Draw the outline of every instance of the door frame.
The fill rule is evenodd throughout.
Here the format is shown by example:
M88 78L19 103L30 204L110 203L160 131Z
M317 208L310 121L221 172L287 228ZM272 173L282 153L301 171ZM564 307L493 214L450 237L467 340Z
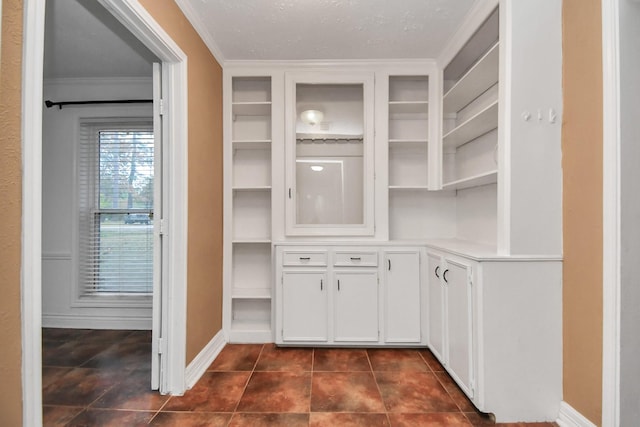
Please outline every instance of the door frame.
M621 211L620 114L620 85L619 40L619 0L602 0L602 43L603 99L603 279L603 336L602 383L602 426L618 426L620 422L620 353L621 269L620 255L621 233L620 225Z
M165 325L164 347L166 351L166 370L161 386L161 392L177 395L185 392L186 342L186 320L188 171L187 56L137 0L98 0L108 10L160 59L163 69L163 80L167 90L164 94L166 109L164 119L167 123L166 130L168 167L165 171L168 188L165 215L172 220L167 221L165 235L168 239L165 270L167 274L162 308ZM23 172L22 187L21 306L23 426L42 426L42 347L41 343L42 309L41 266L42 244L42 139L43 71L45 0L24 0L23 9L22 120L22 154Z

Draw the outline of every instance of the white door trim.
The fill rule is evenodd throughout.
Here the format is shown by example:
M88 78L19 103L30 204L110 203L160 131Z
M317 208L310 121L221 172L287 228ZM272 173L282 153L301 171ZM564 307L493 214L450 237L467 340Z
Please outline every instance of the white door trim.
M166 261L162 268L168 273L163 281L162 306L162 328L166 351L166 371L161 380L160 389L162 393L181 395L185 390L186 344L186 317L188 186L188 116L187 111L188 101L187 56L172 39L137 0L98 0L107 9L162 61L163 96L166 101L166 111L164 115L166 143L167 151L163 153L167 187L165 205L162 213L166 216L164 237L167 241L167 255L162 257Z
M602 0L603 74L603 359L602 382L602 427L618 426L620 421L620 296L621 289L620 276L620 216L621 212L620 195L620 165L619 70L619 0Z
M41 220L42 216L42 141L43 67L45 9L45 2L40 0L24 0L23 9L22 115L22 165L23 169L22 190L21 298L22 380L23 426L42 426L42 378L41 374L42 358L41 333L42 311L41 272L42 238Z
M185 392L187 247L188 158L187 75L187 56L137 0L99 0L102 4L151 50L162 61L166 88L168 132L168 179L168 216L172 219L166 226L168 239L167 292L163 301L164 318L166 323L167 367L163 391L172 394L181 394ZM22 148L23 170L22 195L22 258L21 273L23 372L23 426L42 426L41 329L41 282L42 152L42 99L45 2L40 0L24 0L22 86Z

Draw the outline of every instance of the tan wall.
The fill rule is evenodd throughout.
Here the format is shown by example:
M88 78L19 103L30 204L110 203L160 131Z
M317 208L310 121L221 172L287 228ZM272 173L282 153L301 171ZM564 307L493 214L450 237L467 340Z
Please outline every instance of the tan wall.
M188 185L188 274L187 297L187 365L222 328L222 201L223 197L222 150L222 69L173 0L142 0L141 3L188 56L188 113L189 127L188 166L189 170Z
M563 80L564 102L563 144L563 203L564 233L563 324L564 372L563 376L564 400L582 414L597 425L601 424L602 364L602 124L601 0L563 0Z
M0 280L0 341L0 426L20 426L22 422L21 335L20 291L21 239L21 86L22 32L22 0L4 0L2 18L0 86L0 193L2 197L0 204Z

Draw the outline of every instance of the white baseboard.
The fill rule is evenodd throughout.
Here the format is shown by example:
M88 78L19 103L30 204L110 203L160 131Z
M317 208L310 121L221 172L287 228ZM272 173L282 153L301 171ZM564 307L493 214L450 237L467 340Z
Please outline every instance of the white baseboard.
M560 406L560 411L557 423L560 427L596 427L596 425L589 420L567 403L563 401Z
M61 328L86 329L119 329L142 330L152 330L152 319L148 317L120 316L116 317L104 316L74 315L42 314L42 327Z
M187 367L185 373L185 382L187 390L192 388L202 376L224 347L226 343L223 332L219 331L205 347L200 352Z

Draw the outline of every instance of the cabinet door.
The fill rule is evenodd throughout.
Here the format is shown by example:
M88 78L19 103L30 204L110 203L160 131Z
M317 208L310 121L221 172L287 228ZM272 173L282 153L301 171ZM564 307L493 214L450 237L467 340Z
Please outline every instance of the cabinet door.
M385 342L396 342L419 343L421 339L421 312L420 307L421 303L420 292L420 255L418 251L410 252L386 252L384 261L385 277L384 285L385 289Z
M282 278L282 341L311 341L326 342L328 338L328 294L326 272L314 272L284 271Z
M430 349L441 362L445 362L444 355L445 344L444 341L444 293L442 277L443 269L441 265L441 257L437 255L429 253L427 254L428 282L428 314L429 318L428 327L429 335L428 340Z
M473 397L472 390L472 366L471 362L472 352L472 337L471 333L472 307L470 272L470 267L462 264L447 260L442 275L447 294L446 324L448 335L448 365L451 374L469 397Z
M334 320L335 342L358 341L377 342L379 337L378 316L378 276L376 268L368 271L354 271L336 272L334 285L335 303L334 307L335 313Z

